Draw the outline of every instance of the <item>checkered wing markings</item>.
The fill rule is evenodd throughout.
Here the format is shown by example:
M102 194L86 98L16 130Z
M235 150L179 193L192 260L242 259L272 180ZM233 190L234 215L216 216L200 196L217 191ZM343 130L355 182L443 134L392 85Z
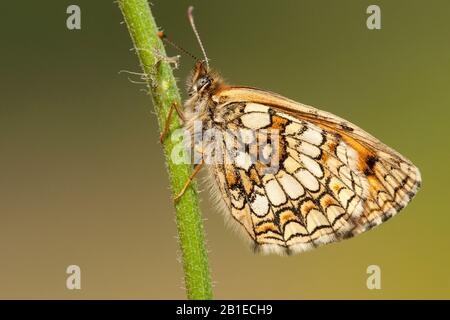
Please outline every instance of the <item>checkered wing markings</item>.
M319 110L315 110L314 115L306 114L298 111L297 117L312 123L328 132L337 133L341 140L350 145L352 150L356 151L358 172L363 174L362 178L368 185L368 191L361 217L355 219L355 227L347 236L356 235L380 224L396 214L414 197L420 187L421 179L419 170L407 159L360 128L340 118Z
M380 142L355 126L358 136L341 136L342 132L326 126L278 111L267 106L248 103L236 105L228 120L228 128L279 129L282 135L282 155L283 161L278 171L271 174L264 173L260 164L239 168L232 166L217 166L217 176L221 177L220 188L225 197L232 197L231 201L226 201L234 218L241 223L257 245L276 245L298 251L302 251L318 245L338 240L367 230L381 223L392 216L408 203L417 190L420 182L420 174L412 164ZM361 136L366 137L370 143L358 143Z
M285 132L286 128L279 125L292 124L292 119L285 118L286 115L273 113L269 122L266 115L262 120L267 130L275 126L287 135L281 137L285 158L278 171L272 174L264 173L264 166L258 163L249 167L239 168L229 165L218 167L219 184L222 192L231 201L227 201L233 217L243 225L256 244L274 244L302 251L324 243L338 240L353 227L352 214L356 217L362 210L364 187L359 177L353 173L350 161L346 154L345 145L340 143L336 137L306 122L299 121L287 128L294 133ZM255 129L260 120L249 117L243 123L234 118L227 126L232 129L241 128L247 123ZM327 149L338 144L342 161L334 152ZM252 112L246 112L247 117Z
M355 225L352 235L358 234L368 230L380 224L398 213L412 199L419 189L421 181L420 174L417 168L402 159L393 159L389 157L383 158L379 157L373 167L373 175L368 176L370 195L367 200L365 206L364 214Z

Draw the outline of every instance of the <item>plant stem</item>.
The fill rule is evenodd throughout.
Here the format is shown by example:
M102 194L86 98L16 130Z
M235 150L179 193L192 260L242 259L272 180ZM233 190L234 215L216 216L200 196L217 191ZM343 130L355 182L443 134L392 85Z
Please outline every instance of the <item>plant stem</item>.
M171 106L174 102L181 106L179 92L170 66L166 59L165 49L157 34L158 30L147 0L118 0L118 4L126 23L142 68L147 80L148 86L156 112L160 130L163 130ZM186 291L188 299L212 299L211 282L205 240L196 187L194 182L175 205L179 243L181 250ZM187 164L175 164L170 157L175 144L168 136L163 145L172 191L176 195L182 188L192 172L192 166ZM175 113L170 125L170 131L180 127L180 122Z

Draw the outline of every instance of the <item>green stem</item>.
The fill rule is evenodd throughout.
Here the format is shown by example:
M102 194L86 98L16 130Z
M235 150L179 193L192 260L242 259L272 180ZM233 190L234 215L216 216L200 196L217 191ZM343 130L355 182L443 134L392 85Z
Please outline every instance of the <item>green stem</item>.
M158 30L147 0L119 0L118 4L126 23L142 68L147 78L148 87L151 94L160 129L163 130L172 103L180 103L180 97L171 66L161 57L166 57L165 49L157 34ZM188 299L212 299L211 283L202 220L199 207L196 185L192 183L185 193L175 205L179 243L181 250L187 295ZM188 179L192 171L192 166L185 164L175 164L170 156L175 145L168 136L163 146L172 190L175 195L180 191ZM170 131L180 127L179 117L173 116L170 126Z

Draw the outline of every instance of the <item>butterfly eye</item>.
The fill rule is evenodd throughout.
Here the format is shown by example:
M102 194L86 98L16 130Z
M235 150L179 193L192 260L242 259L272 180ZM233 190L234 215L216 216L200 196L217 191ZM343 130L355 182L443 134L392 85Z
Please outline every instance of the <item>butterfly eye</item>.
M196 91L199 92L206 88L210 86L212 81L210 77L208 76L207 76L200 78L197 82L195 88L196 86Z

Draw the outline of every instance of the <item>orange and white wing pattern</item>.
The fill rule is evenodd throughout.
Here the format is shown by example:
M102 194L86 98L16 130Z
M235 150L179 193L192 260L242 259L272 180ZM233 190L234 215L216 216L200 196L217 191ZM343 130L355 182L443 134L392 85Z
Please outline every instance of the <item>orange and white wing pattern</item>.
M351 123L325 112L286 100L293 105L275 99L285 99L260 91L260 100L250 89L246 88L253 95L249 98L246 94L222 95L228 100L219 107L217 113L224 121L227 129L235 130L248 129L261 135L276 129L280 137L270 145L271 156L277 155L279 161L276 170L267 170L267 164L258 160L253 163L248 161L238 161L234 164L227 163L213 166L214 174L223 198L233 218L243 227L259 252L288 254L303 251L328 243L347 238L365 231L384 222L402 209L418 191L421 180L419 171L410 161ZM244 140L237 137L235 143L239 144Z

